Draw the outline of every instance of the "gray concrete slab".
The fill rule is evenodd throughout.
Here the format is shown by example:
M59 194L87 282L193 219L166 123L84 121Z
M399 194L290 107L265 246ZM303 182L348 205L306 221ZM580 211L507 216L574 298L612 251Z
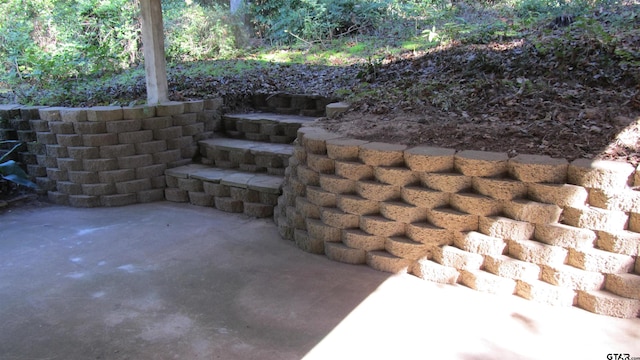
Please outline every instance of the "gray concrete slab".
M510 296L502 297L479 293L461 286L448 286L429 283L409 275L393 276L364 267L342 264L298 250L291 242L280 239L274 223L185 204L163 202L115 208L79 209L54 206L18 208L0 213L0 359L431 359L546 359L567 358L606 359L608 353L626 353L640 357L640 319L616 319L593 314L576 308L554 308Z

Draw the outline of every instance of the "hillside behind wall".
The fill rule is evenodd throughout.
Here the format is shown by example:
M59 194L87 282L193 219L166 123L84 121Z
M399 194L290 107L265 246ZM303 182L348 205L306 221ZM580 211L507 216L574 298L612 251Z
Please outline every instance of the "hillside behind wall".
M315 127L302 127L298 133L297 146L287 169L284 189L274 216L282 236L295 241L300 248L313 253L324 254L333 260L355 264L366 264L376 269L393 273L408 272L424 279L444 283L460 283L477 290L502 294L512 294L551 305L578 306L592 312L620 317L637 317L640 313L640 263L638 256L640 244L640 192L631 188L640 185L640 172L627 163L580 159L572 162L543 156L522 155L509 159L506 153L471 151L456 152L451 149L405 146L348 139Z

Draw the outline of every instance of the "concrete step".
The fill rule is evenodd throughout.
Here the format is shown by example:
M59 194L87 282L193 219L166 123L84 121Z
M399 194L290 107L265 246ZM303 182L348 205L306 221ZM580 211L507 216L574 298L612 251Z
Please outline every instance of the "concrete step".
M273 215L274 208L282 191L283 177L266 174L243 172L238 170L222 169L200 164L192 164L165 170L165 178L167 186L165 190L166 200L178 202L189 202L195 205L214 207L226 212L232 212L243 213L249 216L258 217L269 217Z
M302 126L313 122L320 118L304 116L256 112L254 113L228 114L223 116L223 125L226 135L232 137L265 142L289 144L293 142L297 135L297 130Z
M578 307L597 314L617 317L622 318L634 318L640 315L640 300L626 298L611 293L607 291L598 290L592 291L583 291L578 291L577 303Z
M284 175L284 171L287 166L294 149L293 145L264 143L248 140L224 138L213 138L199 141L200 154L217 167L222 168L238 168L241 170L251 172L266 172L273 175Z

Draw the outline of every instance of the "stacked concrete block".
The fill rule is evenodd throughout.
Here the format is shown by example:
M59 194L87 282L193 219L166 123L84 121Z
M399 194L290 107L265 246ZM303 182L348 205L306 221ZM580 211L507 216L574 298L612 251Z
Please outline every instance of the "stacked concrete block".
M365 263L378 270L392 272L409 272L423 279L443 283L459 283L480 291L503 294L512 294L541 303L559 306L578 306L590 311L617 316L636 316L637 265L640 218L637 193L631 188L637 172L627 166L607 163L574 162L542 156L522 155L510 159L506 154L475 151L462 151L422 146L413 148L346 138L314 127L302 127L298 132L298 139L286 177L283 197L305 199L287 213L283 210L275 220L286 229L294 228L295 217L309 217L305 236L318 242L325 235L322 251L333 260L355 264ZM308 202L316 206L310 212ZM328 232L319 231L325 227L332 229Z
M22 122L17 124L25 137L32 136L39 146L32 146L31 156L37 161L29 167L41 189L48 192L49 198L56 203L82 207L107 206L119 206L139 202L164 200L165 169L188 164L197 153L197 141L206 136L203 111L215 111L217 101L193 101L188 103L174 102L152 106L125 107L101 106L86 108L46 107L20 107Z

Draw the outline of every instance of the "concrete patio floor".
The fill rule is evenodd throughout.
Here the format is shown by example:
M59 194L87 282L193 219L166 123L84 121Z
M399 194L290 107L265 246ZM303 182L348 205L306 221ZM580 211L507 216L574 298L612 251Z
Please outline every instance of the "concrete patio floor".
M480 293L464 287L433 284L409 275L394 276L362 266L344 265L297 249L293 243L281 239L273 222L182 204L162 202L115 208L80 209L54 206L22 207L0 213L0 359L319 359L607 359L608 353L629 353L631 357L640 357L640 319L618 319L592 314L580 309L551 307L514 297L501 297Z

